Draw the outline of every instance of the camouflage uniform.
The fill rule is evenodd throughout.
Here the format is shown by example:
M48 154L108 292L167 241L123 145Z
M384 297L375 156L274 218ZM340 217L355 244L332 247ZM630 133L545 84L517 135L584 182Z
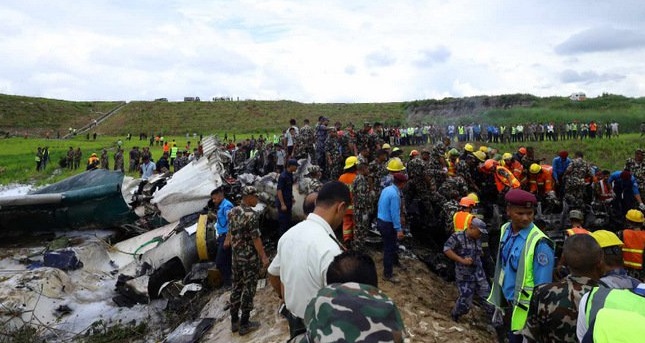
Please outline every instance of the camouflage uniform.
M564 279L554 283L540 285L536 287L531 298L525 327L522 333L527 342L577 342L576 331L579 303L582 296L598 284L595 281L587 277L569 275Z
M100 159L100 163L101 169L104 169L109 170L109 160L107 152L108 151L104 149L101 155Z
M229 226L229 230L228 234L231 236L232 258L232 279L233 281L230 299L230 311L233 318L237 317L239 311L242 311L242 317L247 316L253 308L253 299L255 295L260 266L260 260L253 242L254 239L260 237L259 222L259 216L252 208L244 204L231 209L228 214ZM244 188L254 188L250 186Z
M315 140L316 144L315 148L316 154L316 159L317 163L321 168L326 169L325 145L325 142L328 136L327 130L327 126L322 124L318 123L315 128Z
M370 162L368 167L369 173L369 177L372 178L372 186L375 194L379 195L381 191L384 187L383 186L383 179L389 174L386 168L386 163L379 163L378 160L374 160Z
M573 209L582 209L584 206L584 196L586 183L585 178L592 178L591 166L586 161L581 158L575 158L568 166L565 172L565 199Z
M67 163L67 168L71 170L74 166L74 150L71 148L70 148L67 153L66 161Z
M117 170L121 170L119 171L124 172L124 161L123 152L122 150L119 150L115 153L114 157L115 163L114 168L115 172Z
M354 233L354 238L352 244L353 249L359 251L365 251L365 238L370 227L369 216L372 211L374 199L373 191L370 188L367 176L358 174L354 180L353 185L353 190L354 194L353 198L354 204L354 220L355 224Z
M233 164L235 168L237 168L242 165L246 161L247 157L246 153L246 149L240 148L235 151L234 156Z
M315 132L313 128L308 125L303 125L299 130L299 134L296 138L294 153L294 158L306 158L308 154L312 159L315 159L315 152L314 148L315 138Z
M405 330L403 321L397 307L391 299L379 289L370 285L354 283L331 284L319 291L316 297L310 301L305 313L305 321L308 331L300 337L300 343L315 342L354 342L358 343L381 342L398 342L403 340ZM292 341L298 342L298 338Z
M340 144L338 138L336 137L329 136L325 142L324 150L326 154L329 154L331 160L331 164L327 166L326 172L327 172L326 176L331 180L337 180L342 173L343 161L340 149Z
M304 190L305 194L309 194L311 193L320 191L323 185L321 181L319 179L313 178L306 178Z
M431 189L428 183L429 178L426 172L428 168L428 163L420 158L414 158L408 162L406 170L407 170L410 181L406 184L404 193L410 197L419 199L424 207L424 212L430 211L432 209L431 194Z
M645 161L640 163L636 163L636 162L633 158L629 158L626 163L626 165L629 165L632 173L638 184L639 192L641 196L645 195Z
M339 135L339 142L343 161L347 158L355 155L353 150L352 148L355 144L355 133L353 132L346 131L341 135Z
M466 182L469 191L473 192L479 190L472 187L476 184L472 169L466 161L462 159L457 163L456 170L456 174L461 177Z
M74 153L73 161L74 163L74 169L78 169L80 165L80 162L82 157L82 153L80 148L77 148L75 152Z
M483 253L482 249L481 240L474 240L466 236L466 231L461 231L453 233L444 245L443 251L451 250L459 256L463 258L470 257L473 261L473 265L467 265L455 263L455 275L459 296L451 313L455 320L459 317L469 312L475 292L482 300L487 298L490 292L490 287L487 281L481 258ZM492 315L493 311L492 305L486 303L484 308L487 313Z

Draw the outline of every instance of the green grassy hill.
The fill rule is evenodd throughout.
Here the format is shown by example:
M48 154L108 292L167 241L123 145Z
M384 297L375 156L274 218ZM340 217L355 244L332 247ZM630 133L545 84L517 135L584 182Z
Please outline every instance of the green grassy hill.
M116 107L121 102L105 102L101 101L91 102L78 102L40 98L6 95L0 94L0 132L21 136L27 134L31 136L44 136L48 131L51 137L55 137L58 130L63 137L69 127L81 127L90 123L104 113Z
M572 102L566 97L539 98L528 94L513 94L508 95L418 100L407 102L385 103L308 104L289 101L234 101L170 102L138 101L130 102L98 127L98 133L103 135L122 136L128 133L136 135L141 132L148 134L161 132L165 135L182 135L195 132L204 134L219 133L256 134L275 133L287 127L290 118L295 118L300 125L306 117L314 124L321 114L344 124L350 121L361 126L363 121L379 121L389 124L409 124L432 123L437 124L478 122L499 124L504 123L592 120L604 122L616 120L620 123L622 132L636 132L645 115L645 98L631 98L607 94L581 102ZM100 115L118 106L120 102L78 102L4 95L0 95L0 135L4 132L20 136L27 134L31 137L43 137L48 131L53 138L58 131L62 135L66 134L69 127L79 128L90 123Z

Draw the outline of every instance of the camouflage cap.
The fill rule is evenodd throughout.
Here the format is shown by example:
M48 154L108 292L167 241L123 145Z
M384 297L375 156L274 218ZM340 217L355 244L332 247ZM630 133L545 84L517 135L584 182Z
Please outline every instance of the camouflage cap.
M369 285L354 283L345 283L343 284L332 284L320 290L315 298L311 300L306 309L305 316L305 321L307 328L306 337L300 342L336 342L340 341L355 342L403 342L404 325L399 310L391 299L377 288Z
M243 196L250 195L256 195L257 193L257 189L253 186L244 186L242 189L242 194Z

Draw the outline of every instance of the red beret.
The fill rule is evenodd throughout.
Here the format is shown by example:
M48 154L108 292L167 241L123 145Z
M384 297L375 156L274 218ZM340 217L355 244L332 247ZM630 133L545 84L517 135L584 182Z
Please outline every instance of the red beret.
M528 208L534 208L537 204L537 199L533 194L523 190L519 189L512 189L506 193L505 198L508 205L518 206Z
M568 152L564 150L563 150L559 152L559 156L564 159L566 159L568 156Z
M408 176L404 173L398 172L396 173L394 173L393 176L394 179L400 182L404 182L408 180Z

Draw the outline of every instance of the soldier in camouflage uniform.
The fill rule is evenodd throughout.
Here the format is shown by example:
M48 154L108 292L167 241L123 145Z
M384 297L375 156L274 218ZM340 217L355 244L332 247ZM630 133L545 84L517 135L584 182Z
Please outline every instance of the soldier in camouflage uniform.
M314 148L315 138L315 133L314 129L309 124L309 119L304 119L304 125L299 129L299 133L296 139L294 150L294 158L307 158L308 155L313 159L315 159L315 152Z
M634 158L629 158L626 162L626 167L630 168L632 174L636 180L638 184L640 194L643 199L645 196L645 169L644 154L644 150L639 148L635 152Z
M102 169L109 170L109 159L108 154L106 149L103 149L100 159L101 170Z
M380 290L372 285L353 283L337 283L329 285L319 291L316 297L310 301L305 313L305 320L308 332L289 341L302 343L315 342L354 342L358 343L383 342L403 343L405 328L399 310L392 300Z
M429 174L427 174L428 167L428 162L429 150L423 150L421 155L424 155L425 159L419 158L419 155L413 157L407 164L407 170L409 178L409 181L406 185L403 193L413 199L415 198L419 200L423 206L422 212L427 212L432 209L431 194L431 179Z
M368 178L368 165L364 163L357 163L357 175L353 183L354 220L355 224L354 233L354 238L352 244L352 249L358 251L365 251L365 238L370 227L370 222L369 217L372 212L375 198L373 189Z
M348 157L353 156L358 156L358 152L356 146L356 134L353 129L353 124L349 123L345 131L343 131L342 135L339 135L339 139L341 150L342 158L344 162Z
M602 257L602 249L591 235L580 234L569 237L565 242L563 248L563 257L569 267L571 274L557 282L537 286L532 295L529 306L526 323L523 332L525 342L577 342L576 333L579 304L583 295L597 286L597 281L602 275L601 261Z
M340 148L340 143L338 138L337 131L335 127L330 127L328 131L328 136L325 142L325 146L324 147L326 156L327 168L325 175L327 179L332 180L337 180L342 172L343 162L341 153Z
M255 295L260 268L260 261L264 269L268 267L269 261L262 244L259 227L259 216L252 208L258 203L257 190L252 186L245 186L242 190L242 201L240 205L233 208L228 212L229 231L224 244L232 247L232 265L233 281L230 299L230 308L232 328L233 332L239 331L239 335L244 335L259 328L260 323L249 321L250 312L253 308L253 299Z
M377 199L383 187L383 180L388 174L386 167L386 163L388 156L386 150L381 149L376 152L376 158L370 162L368 167L369 171L369 177L371 180L370 182Z
M459 296L451 313L452 320L457 321L463 315L468 313L472 304L473 297L476 292L482 299L486 299L491 291L484 270L481 257L483 253L482 249L481 234L487 234L486 225L481 219L474 218L468 228L463 231L454 232L444 245L443 250L447 257L455 262L455 270L457 287L459 292ZM491 316L493 312L493 307L489 304L485 302L485 311Z
M475 175L478 162L477 158L470 153L465 159L460 159L456 167L457 175L463 178L468 186L469 191L474 192L479 192L480 189L478 185L475 180L476 179Z
M328 126L329 122L328 118L321 116L314 130L315 134L315 139L316 144L315 146L317 166L318 164L323 170L327 170L325 148L325 142L328 136Z
M115 165L114 166L114 171L119 170L122 172L124 172L124 159L123 155L124 151L122 148L118 148L117 151L114 156Z
M73 160L73 169L78 169L82 158L82 153L80 147L79 147L74 151Z
M454 232L453 219L454 214L459 210L459 199L468 194L468 188L464 179L458 175L447 179L439 188L438 193L446 200L440 205L443 222L445 223L446 234L450 234Z
M590 180L593 176L592 170L590 164L584 160L582 152L576 152L575 157L564 172L565 184L565 199L572 209L584 209L584 200L585 188L587 184L587 179Z

